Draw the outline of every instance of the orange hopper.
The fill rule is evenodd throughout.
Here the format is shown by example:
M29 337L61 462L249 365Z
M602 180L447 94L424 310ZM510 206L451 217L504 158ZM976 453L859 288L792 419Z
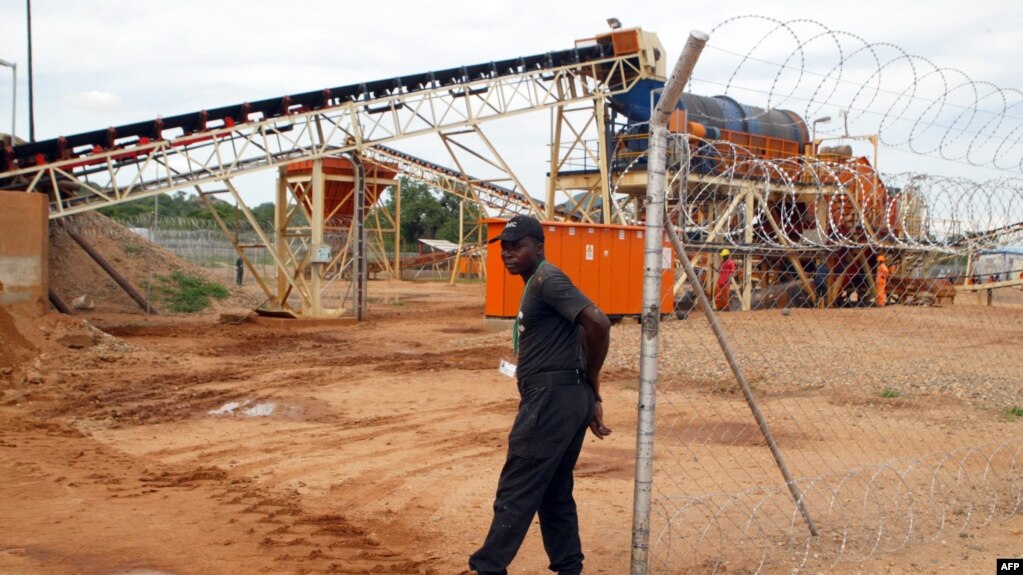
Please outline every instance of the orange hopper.
M354 198L355 170L348 158L328 157L323 159L323 174L325 179L324 198L324 212L327 218L350 217L354 214ZM375 204L386 187L392 184L398 171L396 166L366 161L364 164L366 183L365 207L369 207ZM312 177L313 160L305 160L292 163L287 166L288 177L303 176ZM296 186L294 190L295 196L305 204L307 210L311 211L311 186Z

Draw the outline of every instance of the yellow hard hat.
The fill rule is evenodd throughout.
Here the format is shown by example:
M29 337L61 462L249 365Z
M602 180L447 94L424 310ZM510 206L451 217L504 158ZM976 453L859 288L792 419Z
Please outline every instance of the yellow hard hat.
M884 255L880 255L877 257L877 261L880 262L884 262L886 261L886 257Z
M727 249L723 249L722 251L721 249L720 255L723 257L729 256L730 255L730 251Z

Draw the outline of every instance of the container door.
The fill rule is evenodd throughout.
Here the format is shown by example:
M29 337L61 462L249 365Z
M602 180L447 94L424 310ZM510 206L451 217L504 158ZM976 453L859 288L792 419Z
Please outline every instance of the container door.
M663 267L662 274L661 289L660 310L662 314L671 313L674 309L674 295L673 291L674 277L674 267L673 248L666 237L662 246L662 263Z
M577 284L581 291L603 310L606 303L600 289L600 266L601 230L594 226L586 226L581 229L580 240L582 252L580 263L580 280Z
M626 231L628 255L628 311L628 315L642 315L642 295L644 260L644 229L633 228Z
M555 263L572 281L576 286L582 288L581 276L582 260L582 249L581 232L583 232L583 226L574 224L559 228L562 243L560 257Z
M543 227L545 236L544 247L545 258L552 263L560 268L561 266L560 262L562 258L563 242L564 227L553 225L549 223L544 223Z
M599 230L600 234L600 248L597 257L599 264L599 284L600 302L599 307L608 315L616 315L620 314L615 305L613 286L614 269L613 264L614 238L617 230L605 227Z
M634 231L623 228L609 230L611 238L609 243L611 248L610 252L611 284L610 288L611 294L611 307L617 311L613 312L619 315L634 313L630 308L630 284L634 275L643 273L641 262L632 263L630 255L630 245L631 241L629 237Z
M507 274L500 257L500 242L487 243L486 267L487 271L485 313L486 317L507 317L504 301L505 282ZM487 220L487 239L490 240L499 236L504 226L504 220Z

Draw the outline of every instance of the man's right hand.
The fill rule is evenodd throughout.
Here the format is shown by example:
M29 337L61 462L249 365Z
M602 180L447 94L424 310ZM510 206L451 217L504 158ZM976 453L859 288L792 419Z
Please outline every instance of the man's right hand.
M603 421L603 410L602 403L598 401L595 404L594 415L589 425L590 430L598 439L602 439L612 433L612 430L605 425Z

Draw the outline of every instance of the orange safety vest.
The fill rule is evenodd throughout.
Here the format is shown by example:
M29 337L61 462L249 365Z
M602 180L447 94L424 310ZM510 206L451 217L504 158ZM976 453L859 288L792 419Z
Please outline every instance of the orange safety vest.
M876 292L876 302L879 307L884 307L886 302L886 286L890 271L885 263L879 263L875 282Z

